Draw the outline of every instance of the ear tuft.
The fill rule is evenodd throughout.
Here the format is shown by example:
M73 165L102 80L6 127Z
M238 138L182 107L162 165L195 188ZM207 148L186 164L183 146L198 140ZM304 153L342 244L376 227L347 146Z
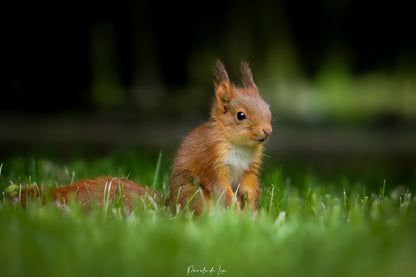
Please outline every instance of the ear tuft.
M216 67L214 72L215 76L214 84L215 86L216 102L216 110L221 113L225 113L228 111L231 100L235 97L235 93L232 85L229 79L228 74L223 64L220 60L216 60Z
M230 82L227 71L226 71L225 67L221 61L219 60L216 61L216 66L214 72L215 78L214 82L215 90L217 91L220 85L225 82L230 84Z
M257 87L254 82L252 72L250 68L248 63L244 61L242 61L241 64L242 82L245 88L250 89L255 89L257 92Z

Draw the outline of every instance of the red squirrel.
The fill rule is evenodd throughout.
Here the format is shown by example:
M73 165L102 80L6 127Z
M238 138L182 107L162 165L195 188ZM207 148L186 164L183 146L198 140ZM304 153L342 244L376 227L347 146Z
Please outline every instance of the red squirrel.
M252 208L254 213L257 213L257 203L260 192L260 186L258 175L262 162L263 148L272 131L270 106L262 99L254 82L250 66L245 62L241 62L242 87L237 87L230 82L226 69L221 62L217 60L214 85L215 89L215 99L212 106L209 121L193 130L183 141L178 151L173 165L170 182L170 194L165 203L174 211L188 207L197 215L206 210L213 204L221 202L229 207L235 198L237 210L245 210L248 203ZM81 180L67 186L50 189L47 195L56 201L66 201L71 193L82 203L88 204L92 201L99 204L103 204L107 193L109 198L119 198L123 190L123 200L127 207L131 207L133 197L149 196L157 202L162 200L162 195L144 186L133 182L125 178L118 178L105 176L94 179ZM21 193L21 202L26 201L26 193ZM210 203L212 198L215 203Z

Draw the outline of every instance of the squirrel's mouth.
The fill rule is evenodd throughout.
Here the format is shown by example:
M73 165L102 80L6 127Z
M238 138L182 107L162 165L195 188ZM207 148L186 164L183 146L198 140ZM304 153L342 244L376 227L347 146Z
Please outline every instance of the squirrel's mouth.
M267 136L266 136L262 138L255 138L254 141L261 143L265 142L267 138Z

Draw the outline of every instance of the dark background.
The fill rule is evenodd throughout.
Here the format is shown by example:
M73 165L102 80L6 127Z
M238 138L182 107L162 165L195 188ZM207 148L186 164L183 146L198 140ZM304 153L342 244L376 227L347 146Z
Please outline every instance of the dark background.
M118 104L107 104L113 108L126 106L133 86L163 87L170 92L198 81L207 83L199 89L205 89L211 80L210 72L217 56L232 70L238 70L239 60L244 59L249 61L255 69L260 68L263 75L272 73L264 70L265 64L269 63L271 47L289 48L296 60L286 63L298 63L299 70L298 75L313 81L329 55L341 55L349 58L345 61L355 77L371 71L380 71L390 74L396 72L401 66L408 70L415 70L416 52L415 25L411 7L403 1L329 1L200 1L187 2L129 1L72 1L56 3L17 3L3 10L5 17L2 24L2 63L1 86L2 94L1 109L7 111L28 111L38 113L46 113L66 110L89 112L97 106L100 101L91 96L91 89L106 74L124 90ZM196 67L207 75L191 72ZM137 93L152 93L145 91Z
M416 155L416 43L414 14L410 4L404 1L295 1L195 1L191 2L125 1L61 1L54 3L16 2L3 8L1 21L0 128L0 151L3 155L21 152L29 153L38 148L52 148L62 152L91 145L100 149L113 149L121 146L159 149L163 148L174 149L188 132L207 118L213 93L212 70L217 57L224 62L232 79L238 83L238 68L241 60L248 60L252 67L254 78L264 97L271 105L274 118L274 133L268 147L270 155L278 161L308 161L316 166L332 164L336 161L360 168L380 159L394 165L400 173L414 175Z

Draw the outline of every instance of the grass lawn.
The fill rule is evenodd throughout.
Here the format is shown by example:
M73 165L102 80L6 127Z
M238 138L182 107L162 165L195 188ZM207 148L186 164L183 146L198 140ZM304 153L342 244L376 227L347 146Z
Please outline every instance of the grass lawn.
M38 201L31 201L26 209L7 202L7 193L11 185L32 184L47 186L61 186L77 179L102 175L126 176L138 182L152 185L159 190L167 190L171 155L164 155L161 165L157 166L158 156L124 152L97 158L85 157L68 161L64 163L52 158L33 157L12 157L1 161L0 188L2 195L0 202L0 276L282 276L416 276L416 210L415 183L390 183L388 179L375 187L343 177L335 177L331 180L303 169L288 171L284 167L268 164L262 174L263 189L258 217L221 209L215 209L209 213L196 218L189 213L172 214L167 208L139 202L132 213L127 213L111 206L106 210L100 208L87 212L75 202L63 207L58 207L52 203L43 204Z

